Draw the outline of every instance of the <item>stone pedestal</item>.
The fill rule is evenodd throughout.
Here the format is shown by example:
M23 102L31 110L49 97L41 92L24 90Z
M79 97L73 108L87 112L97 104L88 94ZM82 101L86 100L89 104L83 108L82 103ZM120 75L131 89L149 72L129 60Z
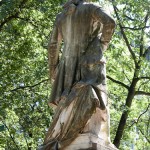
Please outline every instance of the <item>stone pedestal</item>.
M85 133L87 134L80 134L70 145L63 149L66 150L118 150L113 144L109 143L105 143L103 139L101 139L94 135L90 133Z

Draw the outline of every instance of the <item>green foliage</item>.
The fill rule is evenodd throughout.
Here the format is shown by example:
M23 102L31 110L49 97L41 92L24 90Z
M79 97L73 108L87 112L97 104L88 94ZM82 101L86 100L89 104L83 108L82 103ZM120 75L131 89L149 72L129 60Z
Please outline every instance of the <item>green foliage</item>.
M116 132L118 125L121 121L125 123L125 128L123 131L123 137L121 137L121 142L120 149L122 150L127 149L125 150L133 149L138 150L142 149L147 150L150 148L150 134L149 130L150 116L149 117L150 109L150 97L150 62L146 59L146 55L145 55L149 48L150 22L149 2L145 0L146 1L136 1L132 0L128 1L118 0L109 4L114 7L114 17L116 20L117 25L115 33L112 41L110 47L105 54L108 60L107 65L107 73L109 77L108 83L109 95L111 103L111 120L113 126L111 127L112 135L111 133L112 139L117 138ZM122 115L122 120L120 119L122 114L126 113L129 118L125 121ZM128 103L132 93L134 97L130 101L132 106L128 105ZM133 87L133 83L136 83Z
M60 11L63 0L0 0L0 53L1 57L0 62L0 66L1 70L0 75L1 79L0 84L0 149L12 150L21 149L25 150L36 149L38 145L42 144L46 132L52 119L53 111L47 106L51 87L48 78L47 47L50 34L56 14ZM148 0L117 0L114 2L107 2L107 6L116 8L119 18L117 17L116 12L113 13L117 25L116 30L109 48L105 53L107 60L108 87L111 110L111 136L112 142L115 137L122 113L127 113L128 117L121 142L120 149L123 150L133 149L138 150L142 149L149 150L150 136L149 128L150 124L150 108L149 104L150 100L150 63L146 59L146 55L148 50L150 37L149 4ZM131 101L131 106L126 105L127 98L128 94L130 98L130 90L134 90L134 96ZM138 81L134 87L129 89L136 78ZM132 52L128 50L130 46ZM124 34L126 35L127 41L125 39ZM99 1L103 4L104 4L104 1Z
M52 118L52 110L47 106L50 90L50 85L48 81L47 45L51 28L52 28L54 19L60 8L60 1L40 0L15 0L7 1L3 0L0 4L0 9L1 13L0 20L0 29L2 34L0 36L0 53L1 57L0 64L1 71L0 75L1 77L0 86L1 94L0 111L1 109L0 116L1 131L0 134L0 149L7 149L11 150L20 149L36 149L38 145L42 144L45 133L49 125Z

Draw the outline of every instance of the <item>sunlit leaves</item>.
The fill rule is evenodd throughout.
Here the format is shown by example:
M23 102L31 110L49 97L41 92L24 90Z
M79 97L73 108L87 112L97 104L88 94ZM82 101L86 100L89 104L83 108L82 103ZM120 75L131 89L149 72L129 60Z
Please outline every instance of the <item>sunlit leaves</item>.
M48 78L47 57L47 45L54 17L57 12L59 8L56 1L52 3L51 1L37 1L29 0L24 4L20 5L23 0L21 1L4 1L0 8L2 13L1 14L1 22L5 22L1 29L0 41L0 50L1 58L0 62L1 70L0 76L1 76L0 86L1 90L0 115L2 122L0 122L1 127L5 127L5 130L0 133L0 149L19 149L26 149L31 148L36 149L39 144L42 144L45 133L49 125L52 118L52 111L47 105L49 97L50 91L50 86L47 79ZM13 19L6 19L10 16L16 13L17 11L17 15L13 16Z
M139 80L134 88L136 91L144 91L146 93L150 93L150 67L149 69L150 62L146 58L145 54L143 54L147 51L149 44L149 30L150 32L149 23L150 23L148 14L149 14L149 1L136 1L132 0L126 1L122 0L113 1L113 5L114 5L117 12L118 17L116 22L118 26L117 27L111 44L106 54L108 60L107 65L107 74L116 80L130 86L134 78L139 78ZM143 147L148 150L148 145L145 144L146 140L148 142L147 136L150 134L146 134L145 130L142 126L148 127L149 125L148 121L149 117L147 116L148 112L143 114L143 118L147 117L146 122L142 124L140 121L138 123L134 123L133 127L129 128L130 124L136 118L138 118L141 113L144 112L149 102L148 96L144 96L141 92L140 95L135 96L132 100L132 108L126 108L126 103L128 91L122 84L118 84L115 82L108 81L109 94L111 99L111 108L112 106L111 112L113 117L115 114L117 118L125 111L127 111L129 115L124 133L122 139L120 149L130 149L130 147L133 149L140 149ZM117 119L115 117L112 118L113 125L112 129L112 133L115 133L116 127L118 123ZM145 140L144 145L136 141L143 139ZM131 50L135 56L135 57L131 54ZM113 110L114 107L117 111L117 116L116 111ZM134 137L139 136L138 140Z

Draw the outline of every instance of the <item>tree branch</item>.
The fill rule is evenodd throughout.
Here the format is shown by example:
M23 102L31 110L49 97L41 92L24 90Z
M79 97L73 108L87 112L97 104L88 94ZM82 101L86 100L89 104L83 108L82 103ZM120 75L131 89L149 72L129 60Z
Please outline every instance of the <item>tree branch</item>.
M107 75L107 78L115 83L116 83L126 88L127 89L129 89L129 87L120 81L118 81L114 79Z
M145 111L139 115L138 119L137 119L136 123L138 123L140 118L141 118L141 116L147 112L150 106L150 104L149 104Z
M132 49L130 45L127 37L121 24L121 21L118 13L117 8L114 4L114 2L113 4L114 0L112 0L112 3L116 16L119 23L118 25L119 25L121 32L126 44L131 55L134 61L136 67L138 64L137 63L135 54Z
M124 15L125 17L132 21L134 21L136 20L126 15Z
M135 119L134 121L129 127L129 128L133 126L136 122L137 125L142 115L144 115L148 110L150 106L150 104L149 104L145 111L139 115L139 116L136 121Z
M15 145L17 149L18 150L19 150L19 148L16 142L15 141L14 137L12 136L10 131L8 127L4 121L1 122L5 125L5 126L7 129L9 133L9 135Z
M147 54L150 50L150 45L145 51L143 55L143 57L146 57Z
M15 17L21 20L25 21L29 23L36 28L38 28L38 26L37 25L32 22L34 21L31 21L31 20L27 18L23 18L19 16Z
M143 131L140 129L139 129L141 133L146 139L148 142L149 143L150 143L150 139L148 139L148 137L144 135Z
M149 133L150 121L150 114L149 117L147 126L147 130L146 131L148 135Z
M140 46L140 51L139 60L139 64L141 60L140 57L142 57L143 56L143 52L144 46L143 47L144 35L144 27L141 32ZM144 23L146 27L146 25L148 20L148 13L147 13L144 19Z
M114 142L113 142L116 147L119 148L120 144L120 142L122 138L126 124L129 113L129 109L125 110L124 110L121 116L121 118L119 122L118 129L117 127L116 135L114 139ZM125 107L130 108L131 108L132 102L135 95L135 88L138 81L137 77L136 79L135 77L135 73L134 76L132 80L132 82L128 90L128 93L126 98Z
M150 93L149 92L141 91L137 91L136 90L135 95L143 95L150 96Z
M0 24L0 31L1 31L4 25L10 21L15 18L17 18L18 14L19 14L21 9L24 8L25 3L29 0L24 0L19 4L18 8L19 7L18 11L17 11L9 16L10 17L4 18L4 19Z
M13 89L7 92L14 92L21 89L32 88L38 85L40 85L40 84L45 82L49 80L50 79L46 79L41 81L40 82L33 85L25 86L21 86L17 88Z
M150 28L150 26L146 26L138 28L136 27L130 28L132 27L126 27L122 26L123 30L124 29L137 30L141 30L146 28Z
M150 77L140 77L137 79L141 80L142 79L146 79L150 80Z
M20 125L23 129L23 135L25 139L25 140L28 150L30 149L27 139L25 133L24 128L20 122L20 119L19 122Z
M18 16L19 12L16 12L16 13L8 17L2 22L1 22L0 26L0 30L1 32L2 28L5 24Z

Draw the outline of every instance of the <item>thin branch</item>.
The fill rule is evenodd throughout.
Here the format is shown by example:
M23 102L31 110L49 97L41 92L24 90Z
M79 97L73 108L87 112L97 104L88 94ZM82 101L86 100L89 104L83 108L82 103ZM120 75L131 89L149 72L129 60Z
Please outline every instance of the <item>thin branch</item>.
M139 115L139 117L135 120L134 121L129 127L129 128L133 126L134 124L138 124L139 121L142 115L144 115L148 110L150 106L150 104L149 104L145 111Z
M144 22L146 27L146 26L148 19L149 19L149 13L147 13L147 15L145 16ZM145 52L143 52L143 54L142 54L145 58L146 54L150 48L150 47ZM143 29L144 30L144 29ZM143 31L144 32L144 31Z
M31 21L31 20L27 18L23 18L19 16L15 17L21 20L25 21L29 23L33 26L37 28L39 27L37 25L32 22L34 21Z
M135 66L139 65L137 63L135 54L132 49L130 45L127 37L121 24L121 20L118 13L117 8L112 2L114 10L118 21L119 21L119 26L123 37L128 48L129 52L130 52L135 64ZM114 2L114 0L111 1Z
M136 90L135 95L141 95L150 96L150 93L149 92L141 91L137 91Z
M126 15L124 15L125 17L132 21L134 21L136 20Z
M9 133L9 135L15 145L17 149L18 150L20 149L15 141L14 137L12 136L8 127L4 121L1 122L5 125L5 126L7 129Z
M150 104L149 104L145 111L139 115L138 120L137 118L137 122L138 124L139 120L143 114L145 114L148 110L150 106Z
M140 57L144 56L143 55L143 50L144 48L143 43L144 39L143 41L144 37L144 27L141 32L140 46L140 51L139 60L139 64L141 60ZM146 25L148 20L148 12L144 19L144 23L146 27Z
M150 26L146 26L138 28L136 27L130 28L132 27L126 27L122 26L123 30L124 29L137 30L142 30L143 29L150 28Z
M13 15L12 13L9 17L5 18L4 19L0 24L0 31L1 31L4 25L10 21L15 18L17 18L17 17L19 14L21 9L24 8L25 3L29 0L24 0L19 4L18 9L19 7L18 11L16 11Z
M150 114L149 117L147 127L147 135L149 133L150 121Z
M148 139L148 137L144 135L143 131L140 129L139 129L141 133L146 139L148 142L149 143L150 143L150 139Z
M141 61L141 57L143 56L143 52L144 46L143 45L143 41L144 37L143 39L144 35L144 30L142 29L141 33L140 46L140 51L138 64L140 64Z
M107 75L107 78L115 83L116 83L126 88L126 89L130 89L128 88L130 87L120 81L114 79Z
M21 86L17 88L13 89L9 91L6 92L14 92L21 89L32 88L37 86L41 84L42 83L46 82L50 79L46 79L41 81L40 82L33 85L25 86Z
M145 17L145 21L144 19L145 26L146 24L149 19L149 11Z
M150 77L140 77L137 79L141 80L142 79L146 79L150 80Z
M1 32L2 28L5 24L18 16L19 12L16 12L16 13L8 17L2 22L0 24L0 30Z
M145 51L143 55L144 59L145 58L147 54L150 50L150 45Z
M23 135L25 139L28 150L29 149L29 145L26 137L25 134L24 128L20 122L20 119L19 122L20 125L23 129Z

